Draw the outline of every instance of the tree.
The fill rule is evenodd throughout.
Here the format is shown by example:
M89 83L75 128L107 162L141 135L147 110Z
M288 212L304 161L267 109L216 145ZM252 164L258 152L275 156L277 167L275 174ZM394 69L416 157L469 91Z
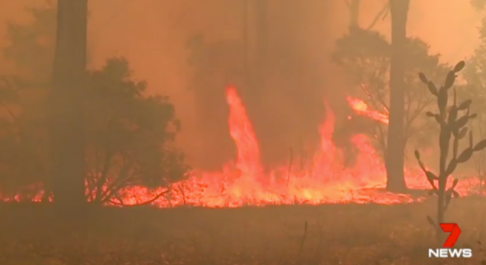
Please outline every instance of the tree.
M476 170L476 176L479 181L479 185L476 191L480 194L484 194L486 185L486 152L483 148L483 150L476 152L473 157L474 166ZM485 122L486 122L484 114L482 115L478 115L478 118L475 124L472 124L471 129L472 130L476 131L478 136L482 139L486 138L486 133Z
M486 6L486 1L484 0L470 0L471 5L477 10L479 11L483 10Z
M45 154L49 149L46 137L46 132L47 106L54 106L49 104L46 99L51 91L51 84L53 67L52 62L55 53L56 37L56 26L58 22L70 26L64 21L65 17L56 19L57 9L49 0L46 7L38 8L27 8L27 11L35 18L31 24L23 24L7 23L7 34L10 44L3 51L6 59L12 61L17 68L16 73L22 81L19 87L19 96L18 100L16 126L22 129L19 133L23 136L18 139L19 145L16 153L31 157L23 161L29 161L30 167L34 167L38 173L17 175L18 182L27 185L31 182L51 183L52 178L47 176L52 175L51 166ZM57 68L67 69L59 66L60 59L63 55L74 57L62 47L67 47L66 43L72 41L64 35L73 33L61 25L59 32L63 31L62 37L60 41L60 52L56 61ZM52 185L41 186L36 184L36 189L40 188L50 190L45 194L51 194ZM68 75L63 82L55 81L58 86L62 83L68 84ZM78 199L82 193L78 186ZM60 91L66 95L69 89L65 91ZM63 2L58 6L66 6ZM81 51L84 47L76 47ZM73 44L78 45L75 39ZM80 70L85 68L78 66ZM59 95L53 97L59 99ZM61 138L52 137L56 140ZM67 107L70 111L73 108ZM76 96L71 94L71 98ZM52 113L57 113L53 109Z
M43 167L39 165L39 161L34 150L33 145L36 133L29 131L30 128L25 121L25 116L19 115L20 101L19 97L21 84L16 77L2 76L0 79L0 182L0 188L3 199L30 199L38 194L40 186L32 185L45 177L45 172Z
M350 19L349 26L351 28L359 28L360 26L359 19L360 21L360 12L361 0L345 0L345 2L349 10L349 15ZM365 28L368 30L372 30L376 24L380 19L385 17L389 10L389 3L390 2L386 1L382 8L375 16L371 23Z
M202 35L196 35L187 40L187 46L189 53L188 63L193 67L195 72L188 88L196 93L210 93L215 90L219 89L224 90L225 85L229 83L239 86L243 85L243 54L240 52L243 47L243 43L239 39L231 40L226 40L212 41L208 40Z
M86 115L86 148L87 152L86 156L88 173L86 177L88 185L88 191L89 200L98 204L114 203L125 204L123 190L135 186L149 187L156 190L152 198L147 198L137 203L149 203L170 191L170 184L183 178L187 170L187 166L183 162L183 155L175 149L173 143L180 128L179 122L175 117L175 110L168 97L160 96L143 96L148 84L143 81L135 81L131 78L128 61L123 58L114 58L107 61L106 65L100 70L94 71L89 74L85 105Z
M240 52L242 56L242 60L241 64L243 68L242 76L245 87L250 81L250 77L249 54L249 0L242 0L242 6L241 21L242 25L241 38L241 43L242 41Z
M349 9L350 13L350 28L358 28L359 26L359 12L361 1L362 0L346 0L346 3Z
M85 133L85 142L83 148L86 165L86 173L83 177L83 201L90 201L99 204L119 204L148 203L169 192L171 183L184 177L187 167L183 162L183 156L172 144L179 130L179 123L175 116L175 109L166 96L145 96L146 82L133 80L130 73L128 60L121 58L114 58L108 60L105 66L99 70L87 72L83 98L81 105L84 116L80 123ZM9 24L8 36L10 43L5 52L8 57L18 68L22 82L0 82L0 96L3 100L0 105L7 104L0 110L6 114L0 121L4 125L0 134L0 188L6 199L29 200L45 188L39 184L47 183L50 168L47 139L48 124L47 115L48 96L53 88L45 83L50 80L56 33L56 8L53 4L43 8L27 10L33 14L34 19L31 24ZM132 201L123 200L129 195L125 192L133 188L140 189L135 192L143 198L127 198ZM34 60L24 60L24 55L31 53ZM51 191L47 190L45 199L50 199ZM12 110L14 115L8 115L8 109ZM44 39L37 43L35 39Z
M268 56L267 52L268 48L268 0L258 0L254 1L255 17L256 23L255 32L256 52L255 50L254 62L251 68L254 72L253 77L253 83L250 85L254 86L252 92L258 103L262 91L265 85Z
M46 98L49 92L56 35L56 7L49 1L46 6L39 8L27 8L27 12L33 17L33 22L26 24L7 23L7 38L10 44L2 51L6 59L12 62L16 67L15 74L0 85L7 90L7 97L3 99L4 107L2 111L9 117L8 124L3 124L10 134L2 134L1 140L4 144L0 156L8 159L0 161L2 168L0 186L3 195L10 198L24 199L28 200L42 193L49 196L50 192L44 193L45 188L42 184L47 182L49 174L49 167L46 154L48 147L46 136L46 111L47 105ZM11 95L15 96L13 101Z
M49 96L49 129L51 149L52 177L52 189L55 203L63 210L76 209L80 207L86 202L85 195L84 179L86 170L85 166L83 112L82 104L84 100L86 85L87 6L87 0L58 0L57 11L57 34L54 59L53 74L53 86Z
M343 37L337 40L337 47L333 56L335 61L345 70L357 89L347 92L352 96L363 99L372 111L388 115L390 107L389 103L390 97L389 78L391 55L391 45L384 36L376 32L356 28L351 30ZM409 38L406 42L404 54L405 54L404 99L405 104L404 115L404 143L405 147L412 139L421 144L427 143L434 124L428 120L419 117L422 112L428 109L434 98L420 87L420 81L415 74L420 68L430 76L436 78L442 78L447 72L446 65L439 63L439 54L429 54L429 46L421 40L416 38ZM336 133L340 137L350 138L349 134L364 133L372 137L375 141L377 149L386 157L388 125L359 115L353 115L351 108L344 124Z
M23 78L27 79L36 83L44 83L51 79L52 67L52 60L54 57L54 49L56 38L56 16L57 10L52 1L48 1L46 6L42 7L38 7L26 8L26 10L33 18L33 22L28 24L20 24L9 22L7 24L7 37L9 41L9 45L2 51L6 59L15 62L17 69Z
M385 161L387 174L387 189L391 191L402 192L406 189L404 174L404 145L405 145L403 132L405 95L405 56L406 34L406 28L409 5L410 0L390 0L390 9L392 29L391 48L390 77L390 101L389 126L387 140L387 149Z
M211 163L204 165L212 169L218 169L222 163L226 162L227 157L233 153L233 150L226 150L221 143L225 140L220 134L214 133L227 130L227 107L224 89L229 83L240 89L245 87L245 69L243 49L243 43L238 39L224 40L214 41L208 40L201 35L197 35L192 37L187 43L189 55L189 63L194 71L188 87L194 94L196 113L199 124L201 129L198 133L201 139L201 151L207 150L215 147L215 145L221 144L218 152L212 156ZM227 136L228 145L225 146L231 146L231 138Z
M486 129L485 124L486 114L486 18L483 17L482 24L479 28L480 45L476 48L472 57L468 61L463 73L463 77L466 82L467 83L457 90L458 98L462 100L474 98L476 103L471 106L471 111L478 113L478 118L470 121L471 125L472 125L470 129L475 131L476 135L482 138L486 136ZM474 154L473 160L477 171L478 177L481 182L480 192L484 192L484 188L486 184L486 150L482 150Z
M478 103L474 105L474 110L478 113L486 113L486 76L485 78L486 70L486 18L482 19L482 24L479 30L480 45L476 48L471 58L469 58L467 66L464 71L463 77L466 82L466 84L462 89L458 90L458 95L462 98L473 98L477 99Z

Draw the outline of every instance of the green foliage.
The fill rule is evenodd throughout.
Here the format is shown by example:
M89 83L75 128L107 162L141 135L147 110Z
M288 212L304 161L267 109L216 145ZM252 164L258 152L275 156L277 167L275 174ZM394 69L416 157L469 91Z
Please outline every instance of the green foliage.
M442 224L444 217L444 213L449 205L452 196L458 197L458 193L454 189L458 183L458 179L454 179L452 186L447 189L447 182L448 178L454 171L459 164L464 163L470 159L474 153L486 148L486 139L482 140L474 146L473 141L473 136L472 131L469 131L469 145L461 153L459 150L459 141L467 136L468 130L466 126L470 120L476 117L476 114L471 114L470 111L472 100L466 100L461 103L457 103L456 89L454 89L452 106L449 107L449 91L454 85L458 72L464 68L465 64L462 60L452 70L448 72L443 85L439 88L422 73L418 74L420 81L427 85L428 92L437 98L438 113L427 112L426 116L432 118L439 124L440 130L438 137L439 139L440 159L439 164L439 173L436 174L426 168L422 161L418 149L414 152L419 165L425 174L432 187L432 192L438 195L438 215L437 222ZM437 227L438 231L440 230L430 217L428 217L429 222ZM447 161L449 154L452 150L452 155L451 160ZM437 180L438 185L434 184Z

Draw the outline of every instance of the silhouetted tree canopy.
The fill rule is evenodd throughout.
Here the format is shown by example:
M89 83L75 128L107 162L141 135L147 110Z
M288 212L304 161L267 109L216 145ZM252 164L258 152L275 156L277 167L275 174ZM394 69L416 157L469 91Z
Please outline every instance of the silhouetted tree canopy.
M106 202L124 188L136 185L152 188L159 187L166 187L172 182L183 178L187 169L184 163L182 153L176 150L173 143L180 128L180 123L175 115L175 109L168 97L160 95L146 95L147 83L143 80L137 81L132 78L128 61L124 58L111 58L101 69L88 72L84 121L87 135L86 156L88 167L87 184L93 195L91 199ZM12 197L19 193L26 199L33 196L43 188L41 184L50 179L48 154L46 108L54 51L56 6L49 5L43 8L33 8L28 10L34 18L33 22L28 24L9 23L7 35L10 43L3 51L7 59L13 62L17 68L18 77L14 79L10 78L0 84L0 191L3 197ZM98 187L103 187L103 192L97 193ZM25 80L22 82L12 82L16 80Z
M172 182L183 178L186 170L181 153L174 149L173 142L180 128L179 122L175 117L175 110L168 97L143 95L148 85L143 81L134 81L130 75L128 61L122 58L115 58L107 61L106 65L100 70L91 72L89 79L89 85L86 104L88 149L87 157L89 161L90 181L101 181L103 185L113 183L121 188L134 185L148 186L152 188L166 186Z
M484 10L484 9L486 6L486 0L470 0L471 4L475 9L479 11Z
M391 52L390 44L383 35L377 32L353 27L345 36L337 40L337 47L333 57L334 61L340 64L355 86L348 94L361 98L374 110L387 114L389 109L388 103L390 94L389 87L389 76ZM406 139L412 137L421 144L429 142L430 129L433 129L432 124L425 119L419 117L423 110L429 106L433 99L421 85L416 73L420 71L426 73L434 79L440 80L447 72L447 66L439 62L440 54L430 54L428 44L417 38L410 38L407 43L406 69L405 80L406 84L405 97L405 121ZM385 131L387 126L376 123L365 123L372 127L358 130L351 123L344 126L351 126L353 131L364 131L377 140L381 151L385 148Z
M32 17L32 22L25 24L20 24L11 22L7 24L7 37L9 44L3 51L5 58L14 62L18 69L25 77L43 79L50 77L52 66L52 62L54 55L54 49L56 33L56 6L49 1L45 7L34 7L26 8L26 10Z
M458 94L461 99L474 98L475 103L472 107L473 111L477 112L479 116L485 116L481 114L486 112L486 41L486 19L482 19L482 24L479 28L479 33L480 43L468 61L462 75L466 84L463 87L463 89L458 90ZM471 122L475 124L482 119L480 119Z

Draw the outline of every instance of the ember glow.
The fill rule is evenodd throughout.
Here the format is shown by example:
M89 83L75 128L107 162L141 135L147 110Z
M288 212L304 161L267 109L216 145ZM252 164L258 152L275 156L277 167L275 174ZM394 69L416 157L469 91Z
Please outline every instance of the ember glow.
M362 115L367 116L371 118L384 124L388 124L389 120L388 119L388 115L386 115L376 111L370 109L366 103L363 100L349 97L347 97L347 100L349 104L356 113Z
M230 109L228 122L230 134L237 147L236 159L227 163L220 172L203 172L196 170L192 172L188 180L174 184L170 195L154 203L161 207L167 207L184 204L212 207L237 207L245 205L345 203L349 202L362 203L372 202L384 204L405 203L420 201L425 198L414 198L405 194L392 194L379 190L385 187L386 175L383 163L364 135L357 135L351 140L359 151L357 161L353 168L344 168L343 163L344 159L342 151L335 147L331 139L334 128L334 116L331 110L327 107L327 117L317 129L321 136L319 152L310 157L303 168L290 163L274 169L270 173L264 174L259 159L259 146L244 106L239 98L235 88L229 87L226 91L227 103ZM430 186L422 172L415 169L406 169L406 179L408 188L429 190ZM368 115L372 112L358 104L355 110L372 117L377 117L381 121L389 122L386 116L379 113ZM458 183L457 189L461 195L466 195L473 182L464 180ZM144 199L136 196L127 203L135 203ZM147 193L133 191L126 194L139 195ZM193 191L182 192L181 186ZM349 102L360 103L356 99Z
M156 207L170 207L186 205L212 207L238 207L246 205L298 204L345 203L351 202L360 203L373 202L383 204L408 203L422 201L424 197L414 198L406 194L393 194L383 191L386 181L386 175L383 163L365 135L356 135L352 140L358 151L357 160L352 168L344 167L344 159L342 150L336 148L331 139L334 128L334 116L331 109L327 106L326 117L322 124L317 129L321 137L319 151L303 163L292 161L265 174L260 163L258 141L254 134L251 122L247 117L246 110L239 97L235 88L229 87L226 91L226 97L229 108L228 126L230 134L237 148L236 159L225 164L219 172L207 172L196 170L189 172L187 179L173 184L168 188L161 188L152 192L142 187L133 187L122 190L118 197L122 200L109 202L113 205L134 205L151 199L154 195L165 191L164 195L151 203ZM412 169L406 169L406 180L408 188L429 190L430 186L422 172ZM348 98L348 100L355 111L387 123L388 119L383 115L373 114L363 102ZM467 195L471 186L476 185L475 179L460 181L456 189L462 195ZM39 201L43 194L39 194L33 201ZM9 200L17 201L21 199L16 197Z

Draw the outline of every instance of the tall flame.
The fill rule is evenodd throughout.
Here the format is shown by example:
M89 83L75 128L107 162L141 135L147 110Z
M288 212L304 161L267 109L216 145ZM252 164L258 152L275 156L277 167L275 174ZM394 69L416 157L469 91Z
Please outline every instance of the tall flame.
M237 157L236 168L240 170L243 177L258 176L260 175L259 155L259 146L252 128L252 126L246 114L246 110L237 94L235 89L232 87L228 87L226 94L227 102L230 107L228 125L229 123L229 132L237 147Z
M386 181L386 173L382 161L364 135L355 135L351 141L357 149L356 160L353 167L344 167L345 154L333 144L332 137L334 127L334 115L326 103L326 118L318 128L321 138L319 151L305 160L303 157L299 167L291 163L277 167L265 174L260 163L259 146L250 121L235 88L229 86L226 90L226 97L229 108L228 126L230 134L237 148L236 160L226 163L219 172L206 172L198 170L190 171L188 179L172 184L167 194L152 203L160 207L170 207L180 205L194 205L210 207L236 207L246 205L285 204L306 203L310 204L355 202L359 203L374 202L388 204L418 201L407 194L391 194L375 188L383 188ZM145 201L167 188L150 191L145 188L135 186L123 190L120 195L126 205ZM388 122L386 115L369 110L365 103L357 99L347 98L350 104L356 112L368 116L384 123ZM406 182L409 187L430 189L429 184L421 172L415 174L413 169L406 169ZM475 185L474 181L461 181L456 188L462 196L466 194L470 185ZM38 202L42 194L33 199ZM8 200L19 200L18 196Z

